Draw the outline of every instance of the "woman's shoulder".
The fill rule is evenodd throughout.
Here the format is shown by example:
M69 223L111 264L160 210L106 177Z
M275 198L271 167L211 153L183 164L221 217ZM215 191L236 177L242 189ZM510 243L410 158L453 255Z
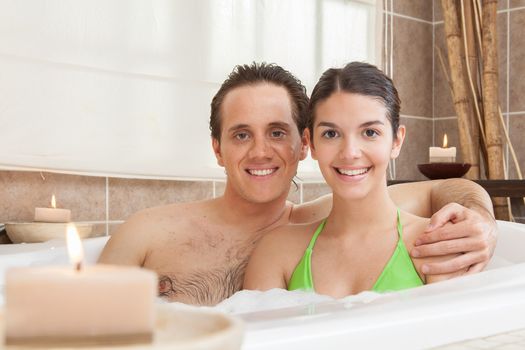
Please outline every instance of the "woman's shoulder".
M413 247L419 235L423 233L427 227L431 219L418 216L405 211L401 211L401 221L403 229L403 240L407 248Z
M316 229L323 220L305 224L288 224L275 229L265 234L258 245L264 244L271 245L281 245L283 248L288 249L296 245L302 245L306 241L307 246Z

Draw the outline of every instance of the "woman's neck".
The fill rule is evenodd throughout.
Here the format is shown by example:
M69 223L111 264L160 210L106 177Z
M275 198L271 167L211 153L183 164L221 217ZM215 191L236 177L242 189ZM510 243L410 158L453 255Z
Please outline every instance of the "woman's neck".
M385 184L384 186L378 186L361 199L350 199L341 197L334 193L333 198L333 206L326 223L333 229L329 230L337 234L366 234L373 231L379 232L383 230L391 228L393 223L397 221L397 207L390 197Z

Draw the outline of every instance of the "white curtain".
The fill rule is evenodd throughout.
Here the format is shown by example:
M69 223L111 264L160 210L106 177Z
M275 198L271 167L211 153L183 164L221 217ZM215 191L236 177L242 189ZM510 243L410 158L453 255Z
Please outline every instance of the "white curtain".
M257 61L275 62L296 74L310 90L321 72L328 67L355 60L377 63L377 15L375 1L321 0L152 0L46 0L0 0L0 142L0 167L6 169L45 170L85 174L132 177L211 179L223 177L223 171L217 166L211 149L208 122L210 100L235 64ZM301 164L299 176L309 178L318 176L314 162L308 161Z

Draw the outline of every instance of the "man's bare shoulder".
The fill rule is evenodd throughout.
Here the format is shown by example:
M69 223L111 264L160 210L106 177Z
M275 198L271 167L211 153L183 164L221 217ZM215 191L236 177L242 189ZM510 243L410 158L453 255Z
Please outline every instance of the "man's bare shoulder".
M99 262L106 263L126 264L143 266L151 247L157 245L164 240L166 236L176 234L181 238L190 233L192 224L206 216L212 205L213 200L207 200L198 202L178 203L154 207L145 209L131 215L125 222L121 224L111 236L102 253Z
M314 222L318 221L327 217L331 209L332 205L332 194L328 194L320 197L314 200L297 205L294 205L292 212L290 216L290 224L305 224Z

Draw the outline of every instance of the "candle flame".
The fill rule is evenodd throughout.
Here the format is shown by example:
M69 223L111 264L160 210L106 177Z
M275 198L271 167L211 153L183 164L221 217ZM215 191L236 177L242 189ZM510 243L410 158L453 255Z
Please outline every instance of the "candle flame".
M444 135L443 142L443 148L447 148L448 146L448 140L446 132Z
M75 267L76 270L80 270L82 265L83 257L83 252L82 243L77 231L75 225L71 224L67 226L67 244L70 261Z
M56 199L54 194L53 193L51 200L51 207L55 209L56 209Z

